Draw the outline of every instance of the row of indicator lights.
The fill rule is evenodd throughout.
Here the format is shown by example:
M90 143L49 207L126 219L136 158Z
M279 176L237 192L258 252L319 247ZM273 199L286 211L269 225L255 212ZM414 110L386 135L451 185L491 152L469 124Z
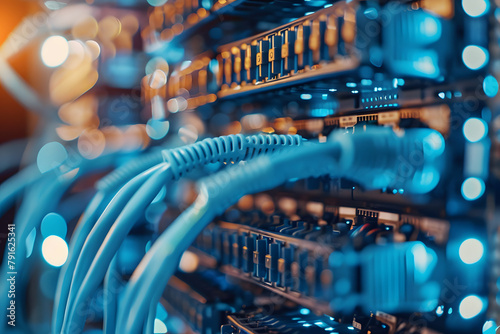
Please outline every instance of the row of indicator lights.
M489 58L489 54L487 50L479 46L474 45L470 45L465 47L462 54L462 58L464 63L468 68L473 70L477 70L483 67L488 62ZM474 18L480 17L486 14L489 10L490 6L489 1L485 0L462 0L462 6L466 14Z
M473 117L468 119L463 126L463 134L466 140L471 143L476 143L482 140L487 136L488 130L488 126L486 122L482 119ZM475 177L469 177L463 181L461 188L461 192L464 199L471 201L479 199L483 195L485 191L485 182L481 178Z
M482 242L475 238L468 238L461 243L458 251L460 259L464 264L471 265L478 263L483 258L484 252L484 246ZM476 295L469 295L461 300L458 309L460 316L465 320L471 319L477 316L486 309L486 303L484 299ZM497 325L488 321L483 325L483 333L493 334L494 332L486 332ZM439 317L444 314L444 305L441 305L436 308L436 315ZM453 308L448 308L448 314L452 314Z
M482 242L475 238L468 238L462 242L459 248L459 255L460 259L464 264L471 265L478 263L483 258L484 252L484 246ZM485 303L484 299L476 295L469 295L460 302L458 309L460 316L465 320L471 319L477 316L485 310ZM441 306L436 311L437 315L444 313ZM449 313L453 312L452 311L451 307L448 312ZM485 333L484 328L482 333Z

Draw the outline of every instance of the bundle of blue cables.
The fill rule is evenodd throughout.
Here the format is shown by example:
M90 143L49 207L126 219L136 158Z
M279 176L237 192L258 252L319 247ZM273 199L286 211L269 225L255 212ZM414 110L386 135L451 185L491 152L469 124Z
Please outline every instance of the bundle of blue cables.
M260 155L271 153L289 146L299 146L303 140L298 136L272 135L256 135L252 136L233 135L204 140L194 144L162 152L133 166L121 169L100 183L101 189L89 205L80 222L76 233L70 244L70 257L61 272L57 290L53 320L53 333L72 333L81 331L85 321L85 313L80 311L105 276L107 269L120 246L138 219L138 213L143 212L163 187L196 169L212 163L235 163L252 159ZM126 183L114 196L108 196L104 190L118 179L122 179L139 169L146 169ZM115 317L105 316L106 332L113 332L114 325L109 322ZM108 197L112 197L108 204Z

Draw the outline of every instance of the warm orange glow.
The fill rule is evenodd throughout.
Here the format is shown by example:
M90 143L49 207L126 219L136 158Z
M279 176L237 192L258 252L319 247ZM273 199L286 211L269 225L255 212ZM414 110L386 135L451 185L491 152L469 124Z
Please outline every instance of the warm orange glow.
M122 27L122 30L126 31L131 35L132 35L136 34L139 28L139 23L137 18L133 15L127 15L120 19Z
M113 126L109 126L102 129L102 132L106 140L106 145L108 150L109 149L112 151L117 151L123 147L124 147L125 143L124 133L122 132L120 128Z
M125 141L123 149L130 150L136 150L147 147L150 143L150 139L147 133L145 124L136 124L130 126L125 130L124 135Z
M56 130L57 135L63 140L66 141L70 141L74 140L80 136L83 130L83 128L76 126L62 125L64 126L57 127Z
M202 8L198 9L197 13L200 18L204 18L204 17L208 16L208 13L206 9Z
M78 23L72 28L71 32L74 38L84 40L90 39L94 39L97 35L99 28L98 23L94 17L89 17L84 19Z
M79 66L71 69L61 68L54 73L50 79L49 87L51 100L57 105L61 105L77 98L90 89L96 84L98 77L98 71L94 68L89 53L83 59Z
M272 199L269 195L265 194L260 194L255 197L255 207L263 211L264 213L269 214L273 213L275 209L275 207L274 203Z
M166 41L170 40L174 37L174 33L173 33L172 29L166 28L168 29L164 29L160 34L160 38L163 40L167 40Z
M64 122L71 125L85 127L97 127L99 120L97 116L97 102L96 98L92 95L85 95L73 102L67 103L61 106L58 113L60 119Z
M241 124L239 121L235 121L231 123L230 123L226 129L225 128L224 135L238 134L241 133L242 127L241 128Z
M133 45L132 40L132 36L129 32L125 31L121 31L121 32L113 41L117 49L121 51L131 51Z
M239 209L246 211L252 210L254 206L254 199L253 195L248 195L244 196L239 200L237 204Z
M198 15L195 13L193 13L189 15L187 19L187 23L191 24L192 25L197 23L199 19Z
M176 35L178 35L182 33L184 29L183 25L179 23L175 24L172 28L173 33Z
M454 2L450 0L437 1L427 0L421 0L420 2L420 6L424 9L435 14L445 18L447 19L451 19L454 15Z
M122 27L121 28L121 23L116 17L112 16L108 16L100 20L98 24L99 28L98 35L101 40L111 40L118 36L120 34Z
M214 94L209 94L207 97L208 102L211 103L215 102L217 100L217 96Z

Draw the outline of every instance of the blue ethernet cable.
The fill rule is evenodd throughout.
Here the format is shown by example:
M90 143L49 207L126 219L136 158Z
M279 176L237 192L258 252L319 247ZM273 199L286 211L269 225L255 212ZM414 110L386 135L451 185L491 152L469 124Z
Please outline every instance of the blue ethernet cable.
M107 266L99 266L97 269L93 257L95 253L98 257L102 252L102 246L98 243L94 242L98 235L106 235L107 230L113 231L115 219L107 219L105 218L118 216L117 221L126 214L130 217L132 228L138 218L137 212L143 212L158 193L170 175L166 173L170 166L166 163L162 163L141 174L136 183L131 186L122 188L126 192L134 193L133 195L121 213L121 206L111 205L115 203L111 203L108 207L112 213L108 215L103 215L94 227L92 231L88 236L76 265L68 297L64 321L63 322L62 331L72 333L76 331L73 326L67 330L67 318L71 319L75 315L76 319L83 318L82 312L77 312L76 305L81 304L73 301L85 301L87 297L97 288L105 274L108 266L116 251L112 253L106 253L110 258ZM142 179L147 177L149 172L153 174L138 188L137 186L141 183ZM88 275L88 273L98 270L101 276ZM120 248L118 243L116 248ZM87 281L92 281L92 285Z
M338 132L334 133L327 143L311 143L270 156L263 156L239 168L230 168L202 181L199 185L199 194L195 202L174 221L160 236L135 270L125 289L118 315L117 333L138 333L146 320L149 308L158 301L162 290L175 271L181 256L203 229L218 215L222 213L244 195L271 189L291 179L329 175L357 180L368 189L390 186L404 187L410 191L420 193L432 190L436 183L430 183L426 174L437 165L444 150L444 139L436 131L424 129L409 130L401 138L390 129L381 129L377 128L350 135L343 135ZM411 165L412 170L401 173L401 167L411 156L419 153L422 157L421 163Z
M98 251L100 244L100 235L105 235L119 215L124 206L133 196L150 176L165 164L159 164L139 174L120 189L107 206L98 219L93 219L101 213L99 211L89 210L90 214L84 216L85 220L81 221L82 231L75 235L71 257L68 257L68 263L60 279L60 289L57 290L54 314L54 318L53 331L60 332L65 313L70 302L74 297L79 287L87 269L89 267L93 257ZM95 238L99 241L94 242Z
M83 327L85 317L81 314L76 314L76 308L83 304L102 279L112 257L137 220L136 212L142 212L152 200L167 181L176 180L198 167L208 163L221 162L235 162L251 159L258 155L270 153L288 146L297 146L301 144L301 136L269 135L257 135L245 137L241 135L232 135L211 139L207 139L191 145L163 151L164 158L168 163L164 171L154 175L142 186L125 207L104 240L96 257L89 268L83 261L81 267L75 269L72 286L79 287L78 292L70 292L68 299L62 330L64 332L73 332L79 330ZM96 232L93 237L89 236L86 243L99 245L102 241ZM89 252L84 258L92 259ZM57 323L53 325L57 327L61 324ZM79 277L85 275L83 280Z
M152 282L146 278L144 274L137 279L138 273L144 273L153 266L153 260L157 258L169 258L160 264L165 269L161 272L168 278L172 275L182 254L206 225L211 222L214 216L223 212L224 208L241 198L237 191L223 192L229 196L221 198L220 204L216 199L220 196L224 196L222 191L213 199L208 196L208 189L205 185L206 181L201 183L199 195L194 204L177 218L175 222L160 237L154 244L134 273L127 288L123 305L120 309L117 325L117 330L126 333L137 333L142 326L150 306L150 302L155 303L159 292L154 289L147 289ZM217 175L211 179L227 185L231 184L231 188L244 189L248 188L247 182L252 180L254 185L259 184L259 179L251 178L245 173L240 173L243 184L234 178L229 178L230 174L240 170L256 174L253 170L245 167L266 167L263 163L258 164L258 161L270 161L270 158L266 157L247 165L242 168L232 168ZM137 287L144 287L140 291L148 290L148 300L141 298L142 309L132 308L126 311L123 310L132 301L130 292ZM281 177L277 177L276 173L268 168L258 168L262 176L271 175L273 179L277 181L277 185L283 182ZM135 319L132 324L121 316L125 313L134 315ZM127 324L125 328L119 322L125 320ZM281 175L288 174L286 166ZM311 145L304 145L305 150L310 149ZM161 287L160 292L164 285L156 285L156 288ZM273 157L273 162L280 157ZM212 191L216 194L219 189ZM137 314L127 312L138 312Z
M71 290L76 295L76 289L71 287L75 284L79 284L82 282L74 280L74 277L83 277L83 274L74 274L75 268L88 268L91 259L97 251L101 242L111 225L118 216L120 212L132 196L152 173L161 167L161 163L163 159L161 151L141 156L139 161L135 160L119 168L104 178L97 184L97 188L100 189L99 193L106 193L119 186L127 179L146 168L150 167L150 169L137 176L130 181L114 196L104 212L101 210L95 210L90 207L83 216L81 223L82 229L75 234L70 245L70 255L60 275L56 295L54 306L53 325L53 333L58 333L61 329L66 307L68 301L73 299L73 295L70 294ZM90 240L98 239L98 242L90 242L86 243L87 235ZM108 200L103 203L108 205ZM97 237L99 234L102 238Z
M119 266L117 256L116 254L109 267L105 277L104 284L103 282L104 298L103 302L104 304L104 309L103 322L104 326L103 330L104 334L114 334L116 330L116 321L118 305L118 291L120 287L121 282L119 278Z
M53 315L53 324L52 331L54 334L59 333L61 328L74 271L79 257L87 237L93 229L94 225L102 214L104 219L113 220L117 217L119 212L129 200L135 190L131 189L126 193L121 192L117 198L114 198L118 189L127 182L148 169L153 167L163 162L162 150L153 150L153 151L145 153L119 167L98 181L95 186L98 191L85 211L69 244L69 253L68 260L61 269L55 295ZM114 203L109 207L117 209L113 211L108 210L105 214L103 212L112 199ZM146 178L142 178L142 183Z
M117 190L127 182L148 169L157 165L163 161L162 153L158 150L142 154L138 157L126 163L107 175L97 182L95 186L98 191L89 204L82 217L74 233L69 244L69 254L67 262L62 267L57 284L54 302L52 334L56 334L60 332L60 327L55 324L62 324L67 300L75 267L84 244L94 225L110 202L115 196ZM122 202L117 208L122 208L132 195L133 190L126 195L122 192L119 196L113 203ZM116 218L117 214L110 217L111 220Z
M109 201L111 196L99 191L98 191L91 200L76 227L69 245L68 258L66 262L61 268L54 298L53 323L60 317L62 318L64 314L64 310L66 303L67 291L71 282L71 274L76 264L76 259L75 254L79 253L83 245L88 234L93 226L91 222L96 221Z

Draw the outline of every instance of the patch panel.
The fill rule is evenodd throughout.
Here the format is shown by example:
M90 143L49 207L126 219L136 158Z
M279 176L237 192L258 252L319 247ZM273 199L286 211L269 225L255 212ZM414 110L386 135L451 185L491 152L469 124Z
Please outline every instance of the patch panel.
M207 59L202 67L194 63L181 71L172 74L173 79L169 85L169 91L174 94L169 96L174 97L179 89L185 89L190 92L193 87L199 87L198 90L215 93L222 98L228 90L241 91L251 89L255 82L264 82L272 81L271 78L283 80L287 78L292 80L301 79L319 75L309 71L313 57L305 55L309 52L315 52L314 59L318 60L316 54L320 47L319 24L320 17L327 30L326 34L331 37L323 39L322 46L328 50L328 60L332 62L329 66L334 73L340 69L354 69L359 63L347 54L338 59L334 59L338 51L333 51L342 45L342 49L349 50L348 43L352 43L354 39L354 15L353 6L341 2L331 7L264 34L222 47L219 52L213 59L217 61L217 65L212 65L209 69L209 63ZM194 79L200 72L204 78L205 71L212 71L217 88L216 90L206 89L211 83ZM333 36L338 29L345 30L344 36L348 37L349 42L337 42L337 38ZM309 43L309 32L311 24L313 27L313 42ZM197 98L196 89L192 95L191 99ZM331 26L326 27L327 16ZM191 107L196 107L202 104L195 103ZM310 43L314 50L309 51ZM199 62L198 58L192 62ZM338 28L337 24L342 24ZM272 74L268 78L268 73ZM293 74L298 73L298 77ZM328 73L328 69L324 70Z
M352 70L359 66L359 59L355 52L354 42L356 37L355 4L351 3L339 2L330 7L295 21L290 24L251 38L221 47L217 56L220 72L217 83L220 87L219 97L223 97L233 94L241 94L257 88L263 91L275 81L285 86L291 81L305 81L313 76L317 79L324 75ZM243 67L239 65L233 66L239 63L244 63Z
M382 291L391 291L391 298L395 298L393 287L402 285L402 276L393 279L387 270L402 265L401 258L404 248L412 254L425 250L422 241L437 252L427 249L429 260L433 258L435 271L425 290L428 298L434 283L450 287L450 282L479 287L476 280L484 281L484 263L473 277L457 279L455 270L461 265L453 264L454 255L448 244L449 240L456 240L473 235L480 239L484 238L484 231L468 234L473 229L477 229L478 223L456 220L452 222L431 218L361 208L325 206L321 209L316 202L302 203L298 206L323 216L312 218L290 220L283 215L263 216L254 212L243 213L234 223L220 221L209 226L195 241L193 252L211 261L209 265L223 272L237 282L246 282L266 289L317 313L334 315L350 314L350 309L355 307L357 292L365 312L384 309L391 314L390 305L385 303ZM435 316L436 309L450 310L456 307L456 298L449 299L445 293L438 298L439 302L425 312L412 316L414 323L404 323L404 316L397 324L390 322L384 312L375 312L392 328L391 333L395 333L395 327L410 328L419 323L438 330L456 320L456 316ZM398 303L398 313L404 303L403 298L412 298L407 293ZM377 270L382 270L383 281L377 281ZM379 245L389 241L389 246L368 246L376 241ZM394 272L406 272L412 277L410 268ZM411 262L411 256L406 258L405 263ZM449 267L446 273L440 268ZM403 243L390 245L394 241ZM419 291L415 286L412 291ZM431 334L433 329L426 329Z
M186 89L190 94L192 109L215 100L213 96L208 102L205 94L199 94L198 91L207 91L221 99L266 93L267 90L284 89L290 86L304 85L310 82L318 83L333 78L340 77L357 82L361 72L370 73L371 79L364 78L364 82L371 81L385 72L388 76L396 72L403 76L436 83L443 81L438 78L447 72L447 56L452 62L451 56L444 52L439 58L439 63L434 57L434 51L427 51L430 47L451 37L457 32L443 28L449 24L446 19L408 5L388 2L385 7L369 7L366 3L353 1L348 2L340 1L329 7L270 31L220 47L216 55L210 57L219 64L208 66L208 59L201 70L200 64L191 66L172 72L172 85L170 98L175 98L179 89ZM385 83L379 86L375 85L369 88L374 89L371 93L365 89L351 89L352 93L362 95L357 99L356 107L365 109L398 107L398 94L386 89ZM422 49L418 49L421 58L409 59L396 49L393 41L409 39L411 34L417 34L419 28L418 22L433 22L439 30L438 39L431 38L419 40ZM399 60L382 65L383 58L378 65L367 52L371 48L395 53L393 58ZM215 83L208 83L204 80L197 82L196 78L199 71L212 72ZM388 31L396 31L394 24L405 25L408 36L391 35ZM381 16L388 16L387 22L378 21L368 14L371 11L381 11ZM461 71L452 74L462 78L468 75L464 66ZM370 28L375 28L381 34L368 34ZM378 36L383 35L383 44L379 45ZM386 86L392 86L392 77ZM337 91L337 85L329 85ZM198 63L201 58L195 58L194 62ZM413 20L415 25L409 24Z
M425 240L430 237L442 245L446 243L449 223L435 219L408 217L386 212L345 207L327 207L325 212L337 211L337 216L326 215L323 219L293 220L275 215L266 219L259 219L251 215L236 223L220 222L206 229L195 242L195 246L215 258L224 271L230 275L257 283L275 292L318 311L328 313L334 309L342 311L342 306L333 305L328 302L334 299L335 292L335 275L334 254L349 246L361 249L381 238L391 240ZM356 282L357 278L354 276L349 279Z

